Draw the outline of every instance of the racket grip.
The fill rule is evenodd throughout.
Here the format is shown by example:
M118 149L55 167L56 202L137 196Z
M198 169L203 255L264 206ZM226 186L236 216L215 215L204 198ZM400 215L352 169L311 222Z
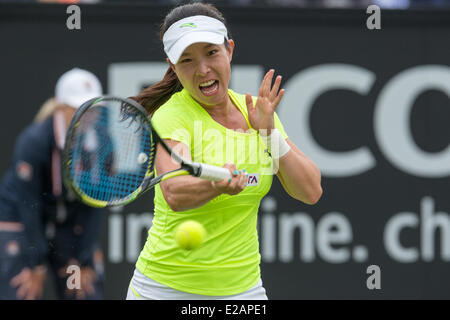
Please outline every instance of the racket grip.
M220 181L224 179L228 179L232 178L232 176L229 170L225 168L201 163L200 166L200 174L199 176L200 178L212 181Z

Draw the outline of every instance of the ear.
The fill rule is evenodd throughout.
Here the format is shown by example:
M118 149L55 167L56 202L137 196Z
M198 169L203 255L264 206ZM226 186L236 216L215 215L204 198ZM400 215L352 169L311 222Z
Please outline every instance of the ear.
M233 51L234 53L235 44L233 40L231 39L227 40L227 41L229 45L227 49L228 54L230 62L232 61Z

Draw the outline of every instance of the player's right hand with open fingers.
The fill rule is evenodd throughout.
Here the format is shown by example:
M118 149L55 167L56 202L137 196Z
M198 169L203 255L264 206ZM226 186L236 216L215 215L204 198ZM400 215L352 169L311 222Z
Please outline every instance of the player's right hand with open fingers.
M232 176L232 179L225 179L221 181L217 182L213 181L211 183L214 188L222 193L233 195L240 193L246 187L248 174L243 170L238 170L234 164L228 163L222 167L229 169Z

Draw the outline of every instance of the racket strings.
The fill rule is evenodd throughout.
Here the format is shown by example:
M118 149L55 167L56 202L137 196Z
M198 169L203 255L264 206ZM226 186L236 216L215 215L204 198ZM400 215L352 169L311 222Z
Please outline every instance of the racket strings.
M125 114L122 105L108 101L108 108L97 106L86 112L86 116L81 118L73 143L71 169L72 181L86 195L97 200L108 201L122 200L128 197L140 187L148 169L152 166L153 156L143 163L138 162L139 154L151 155L152 139L150 127L146 131L145 120L142 115L137 112L132 113L134 109L128 108ZM124 121L131 117L130 123Z

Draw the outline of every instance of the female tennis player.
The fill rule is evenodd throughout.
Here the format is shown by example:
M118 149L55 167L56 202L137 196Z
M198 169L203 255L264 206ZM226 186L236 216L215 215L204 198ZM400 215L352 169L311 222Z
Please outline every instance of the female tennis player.
M309 159L289 140L275 111L285 91L280 88L281 76L276 77L273 85L274 70L268 71L261 84L258 97L236 93L228 87L231 71L231 63L235 44L231 37L222 14L211 4L194 3L176 7L165 17L160 33L169 66L168 71L160 82L144 90L134 99L144 106L152 116L152 122L159 135L173 148L186 158L228 168L234 177L217 183L190 176L177 177L163 182L155 187L154 218L146 243L139 257L128 290L126 299L268 299L261 280L259 244L257 230L257 215L260 201L270 189L273 178L274 162L278 168L277 175L287 193L292 197L307 204L315 204L322 195L320 172L314 163ZM178 247L174 238L174 231L179 224L190 219L198 221L204 226L207 235L203 244L195 250L184 250ZM158 174L176 169L179 165L171 160L170 156L163 151L157 152L155 168ZM256 142L256 149L251 142Z

